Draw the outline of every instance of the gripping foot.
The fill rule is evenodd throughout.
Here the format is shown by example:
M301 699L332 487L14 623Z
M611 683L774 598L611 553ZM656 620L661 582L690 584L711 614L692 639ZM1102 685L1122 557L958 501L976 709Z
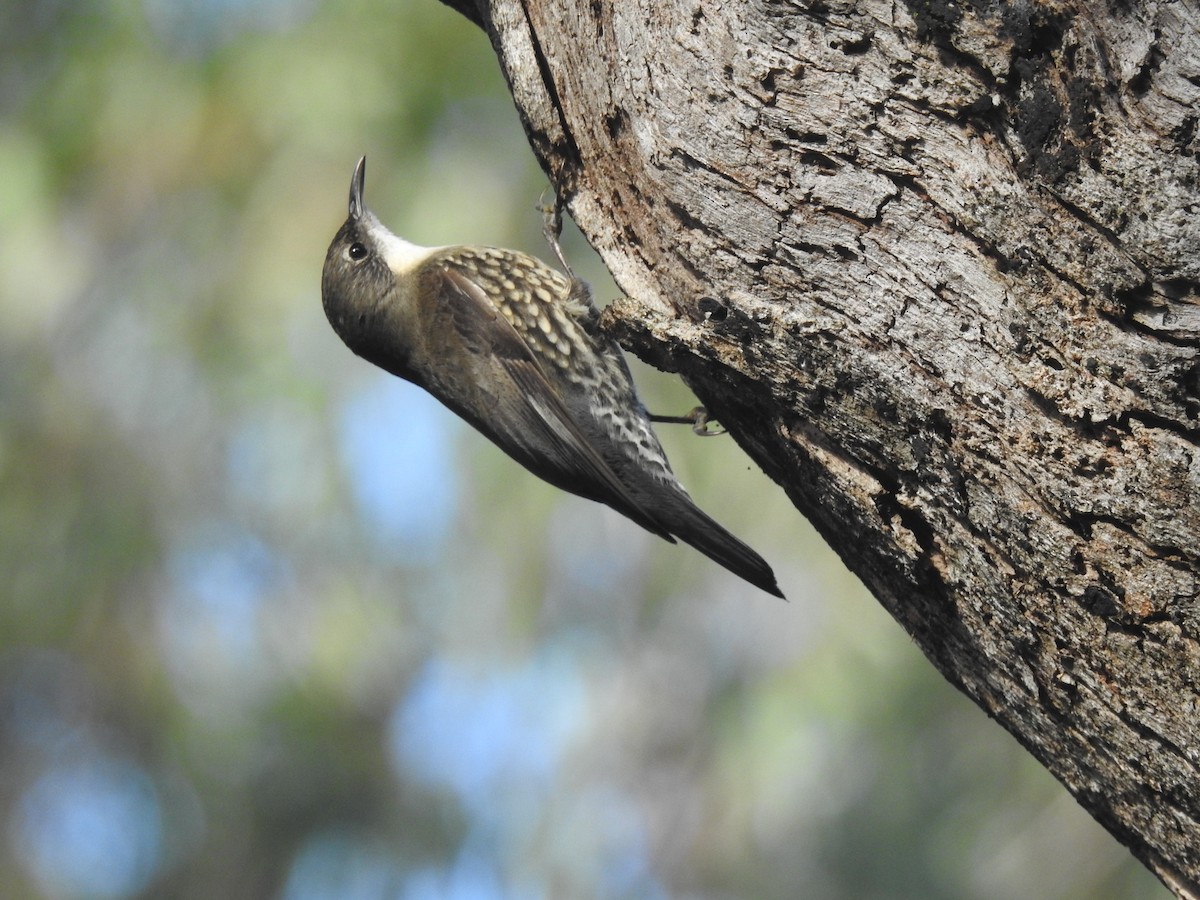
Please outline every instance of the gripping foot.
M570 279L575 280L574 272L566 261L559 242L562 229L562 218L563 202L561 197L556 193L552 203L544 203L545 193L543 192L542 198L537 206L543 217L543 235L565 273Z
M694 433L700 436L717 436L727 433L726 429L719 425L714 425L705 407L699 405L684 416L663 416L652 414L648 415L652 422L675 424L690 424Z

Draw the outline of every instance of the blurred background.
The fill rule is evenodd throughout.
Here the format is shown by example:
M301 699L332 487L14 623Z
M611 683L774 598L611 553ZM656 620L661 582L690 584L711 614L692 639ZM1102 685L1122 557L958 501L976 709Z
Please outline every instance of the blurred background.
M434 0L3 0L0 5L0 898L364 898L743 897L766 898L1117 898L1167 895L999 726L947 686L731 439L697 440L687 428L663 426L662 439L697 502L772 561L790 604L753 590L687 547L666 545L610 511L545 487L419 391L372 368L342 347L322 316L318 280L326 246L345 215L350 171L361 152L370 157L367 199L386 224L417 243L491 242L545 255L536 205L544 188L484 34ZM676 381L635 364L635 376L650 409L682 413L695 402ZM588 247L571 231L564 248L604 302L617 294Z

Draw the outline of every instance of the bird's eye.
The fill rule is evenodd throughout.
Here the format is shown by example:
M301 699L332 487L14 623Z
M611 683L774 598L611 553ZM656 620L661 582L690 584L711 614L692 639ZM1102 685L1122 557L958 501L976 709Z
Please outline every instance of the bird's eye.
M348 255L351 260L356 261L360 261L364 259L368 256L368 251L365 245L360 242L353 242L348 249Z

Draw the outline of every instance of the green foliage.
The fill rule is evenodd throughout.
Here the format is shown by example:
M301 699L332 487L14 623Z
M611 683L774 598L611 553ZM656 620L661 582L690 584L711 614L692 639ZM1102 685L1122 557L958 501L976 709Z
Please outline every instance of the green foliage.
M541 485L418 393L351 357L324 322L318 288L324 248L344 216L350 170L360 152L370 155L369 202L393 229L420 243L483 242L542 252L536 203L544 187L483 34L430 0L49 3L0 7L0 664L0 880L5 896L348 897L415 896L1146 897L1154 884L1012 741L942 682L733 443L669 428L663 438L697 501L773 561L791 604L755 592L689 549L659 542L616 515ZM636 369L651 408L681 412L695 403L672 379ZM575 233L566 248L604 300L615 291Z

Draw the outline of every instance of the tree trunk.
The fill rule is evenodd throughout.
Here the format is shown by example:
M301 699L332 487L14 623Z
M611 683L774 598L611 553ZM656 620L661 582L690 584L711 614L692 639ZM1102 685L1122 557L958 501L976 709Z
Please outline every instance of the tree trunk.
M656 366L678 372L753 458L774 478L944 674L1021 741L1098 819L1180 896L1197 896L1200 882L1200 449L1200 139L1200 11L1193 2L967 4L949 0L783 2L779 0L526 0L452 3L490 33L533 145L578 222L629 298L610 306L605 322L622 343Z

